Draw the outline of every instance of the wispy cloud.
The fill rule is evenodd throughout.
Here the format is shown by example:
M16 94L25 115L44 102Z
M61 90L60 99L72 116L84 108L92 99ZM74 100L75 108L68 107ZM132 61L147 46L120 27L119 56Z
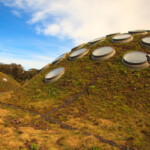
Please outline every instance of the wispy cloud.
M71 47L67 44L63 46L62 45L55 42L52 43L48 41L50 40L31 39L30 38L26 40L24 39L20 39L22 40L17 39L17 41L14 40L13 42L8 44L7 39L4 40L4 42L1 38L0 47L0 63L7 63L5 64L13 63L17 63L22 65L25 69L34 68L40 69L46 65L46 64L50 63L56 58L60 55L68 51L70 51ZM28 45L26 48L26 43L28 43ZM21 44L19 45L19 47L17 43ZM23 41L25 40L26 42ZM6 45L8 46L5 46Z
M0 49L0 52L9 52L11 50L5 49Z
M1 57L2 55L9 56L15 56L11 53L7 52L0 52Z
M10 11L12 12L12 14L20 18L21 16L20 12L15 10Z
M76 42L79 43L90 40L97 37L107 34L115 32L126 32L133 29L143 29L149 28L150 24L150 10L149 12L150 1L148 0L106 0L73 0L69 1L63 0L32 0L0 0L2 2L7 6L11 6L22 9L26 12L31 14L28 23L37 25L36 26L37 33L42 34L49 36L55 36L59 38L65 38L72 39Z
M54 60L54 58L47 58L44 56L39 56L26 58L22 59L22 57L19 57L10 53L6 53L2 52L1 54L0 52L0 62L2 63L9 64L14 63L21 64L26 70L31 68L35 68L40 69L44 67L46 65Z
M38 55L34 57L38 59L39 60L50 61L54 60L52 58L45 56Z
M35 55L31 52L30 54L24 54L24 52L20 53L14 53L13 51L2 49L0 49L0 63L10 64L13 63L20 64L27 70L31 68L41 69L42 68L49 63L51 63L54 59L56 57L49 57L45 55L47 54L43 55Z

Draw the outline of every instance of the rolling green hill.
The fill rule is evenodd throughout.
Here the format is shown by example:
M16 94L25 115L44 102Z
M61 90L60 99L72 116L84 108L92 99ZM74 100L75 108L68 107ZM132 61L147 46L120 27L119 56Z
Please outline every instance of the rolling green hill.
M117 149L121 149L121 147L115 145L112 141L114 141L119 145L123 145L123 148L146 150L150 149L150 118L149 114L150 108L150 68L139 70L133 70L123 66L121 60L124 54L131 51L140 51L149 53L150 49L146 48L140 44L142 38L150 35L150 33L146 35L133 35L134 39L130 42L126 43L111 43L112 36L108 37L102 42L89 46L87 44L83 46L90 50L88 54L81 58L73 61L68 61L69 53L67 54L67 58L57 64L51 65L43 70L23 86L14 90L12 97L1 102L36 112L41 115L45 115L49 118L59 120L54 123L58 124L59 121L72 127L80 133L82 132L89 136L93 136L100 140L100 143L104 143L113 146ZM93 50L102 46L111 46L116 50L116 54L108 60L102 61L93 61L90 56ZM45 83L44 80L47 73L59 67L65 67L65 74L57 81L53 83ZM87 144L83 145L81 144L79 149L92 149L95 145L92 146ZM65 138L61 146L62 149L67 149L68 147L65 143ZM105 149L110 149L102 144L100 144L102 150ZM78 147L74 145L69 147L70 149L75 149ZM106 141L99 137L105 137Z
M13 90L20 85L19 84L19 83L12 78L3 73L0 72L0 92L7 92Z

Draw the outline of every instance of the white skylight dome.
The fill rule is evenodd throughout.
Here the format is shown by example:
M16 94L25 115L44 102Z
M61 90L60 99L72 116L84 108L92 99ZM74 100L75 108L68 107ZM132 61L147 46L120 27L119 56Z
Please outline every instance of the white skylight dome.
M134 31L129 31L129 33L134 35L143 34L143 35L147 34L147 31L145 30L132 30Z
M7 80L9 79L3 78L1 79L5 82L9 81Z
M141 43L146 47L150 49L150 37L144 37L143 39L142 37L142 42Z
M55 59L52 63L53 64L55 64L62 61L62 60L66 58L66 54L67 53L63 54Z
M106 37L114 36L119 35L122 33L114 33L106 35Z
M98 48L92 52L92 56L91 54L92 60L104 60L108 59L114 55L115 53L115 49L113 47L109 46L105 46Z
M81 44L73 48L72 48L71 52L75 50L80 49L86 44L84 43L82 44Z
M147 55L146 53L138 51L132 51L134 52L129 52L123 56L122 61L123 64L128 67L132 69L143 69L148 67L149 65L149 63L148 63L146 55Z
M74 60L78 58L80 58L87 54L89 50L85 48L81 48L83 49L80 49L71 53L69 57L69 60Z
M104 37L97 38L88 42L88 45L92 45L96 43L104 41L106 39L105 35Z
M51 83L59 79L59 77L60 79L62 75L63 75L65 71L66 70L62 67L55 69L48 73L45 77L45 82Z
M112 38L112 42L117 43L125 43L129 42L133 40L133 36L130 34L119 34L121 35L117 35L113 37Z

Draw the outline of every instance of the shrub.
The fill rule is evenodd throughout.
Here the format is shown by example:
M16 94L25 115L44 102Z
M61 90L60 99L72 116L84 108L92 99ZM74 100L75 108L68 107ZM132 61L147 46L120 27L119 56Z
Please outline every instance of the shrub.
M32 144L31 149L32 150L39 150L39 146L36 144Z

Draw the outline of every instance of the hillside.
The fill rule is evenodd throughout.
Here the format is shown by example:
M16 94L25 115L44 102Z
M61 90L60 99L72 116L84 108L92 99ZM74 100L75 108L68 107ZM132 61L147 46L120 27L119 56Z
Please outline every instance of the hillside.
M21 87L14 90L14 92L9 98L1 99L1 103L10 105L23 110L29 110L39 116L47 122L51 124L56 124L54 129L61 130L63 135L55 144L60 147L55 147L55 149L90 149L99 148L103 150L116 149L133 149L146 150L150 149L150 118L149 114L150 88L150 68L148 67L144 69L134 70L124 66L121 61L123 56L128 52L135 51L139 51L147 53L150 53L150 49L141 45L141 39L144 37L150 36L150 33L143 35L141 34L137 35L133 35L133 40L125 43L112 43L112 36L108 36L105 40L91 45L87 43L82 46L89 50L87 54L81 58L73 61L68 60L71 52L66 54L66 58L60 62L55 64L51 64L43 69L42 71ZM114 56L104 61L94 61L91 59L91 55L94 50L103 46L110 46L114 48L116 52ZM65 72L60 79L52 83L45 83L45 77L49 72L59 67L65 67ZM67 134L72 140L72 142L68 140ZM37 138L37 143L43 145L38 140ZM64 130L59 128L59 126L65 128ZM53 139L57 137L57 135L53 135ZM52 150L49 146L47 149Z
M13 90L19 86L19 83L12 78L5 74L0 72L0 92L7 92Z
M12 77L14 79L21 84L25 84L23 83L25 82L33 77L40 72L39 71L39 70L32 68L26 71L22 66L22 65L14 63L8 64L6 64L0 63L0 72L1 72Z

